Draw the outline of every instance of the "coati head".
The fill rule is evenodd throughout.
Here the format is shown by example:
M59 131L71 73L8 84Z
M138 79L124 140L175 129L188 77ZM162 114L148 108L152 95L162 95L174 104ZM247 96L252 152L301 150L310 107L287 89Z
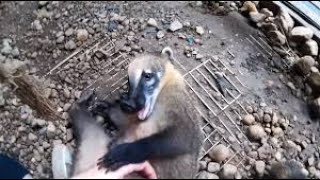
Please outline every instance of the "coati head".
M129 65L128 69L129 89L128 94L121 99L120 104L122 109L127 112L132 113L137 113L137 115L140 120L144 120L148 118L151 114L153 110L158 96L164 86L168 80L166 77L171 70L174 69L169 59L162 56L147 54L135 58Z

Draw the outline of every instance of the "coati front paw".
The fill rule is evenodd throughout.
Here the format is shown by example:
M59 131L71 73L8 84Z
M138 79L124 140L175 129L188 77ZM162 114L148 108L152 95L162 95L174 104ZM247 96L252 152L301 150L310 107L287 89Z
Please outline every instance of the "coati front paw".
M99 160L98 166L101 168L103 167L113 171L117 169L122 166L130 164L139 163L140 163L146 160L145 154L142 149L139 148L134 145L130 144L121 144L110 150L111 151L104 156L104 157Z

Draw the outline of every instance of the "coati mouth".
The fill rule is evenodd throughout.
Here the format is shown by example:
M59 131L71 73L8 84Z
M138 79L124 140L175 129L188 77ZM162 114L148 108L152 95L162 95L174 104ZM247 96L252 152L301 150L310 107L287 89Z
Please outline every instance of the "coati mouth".
M144 120L146 120L150 115L152 111L153 107L152 107L154 103L153 102L153 98L147 98L145 104L144 108L139 111L138 111L137 115L138 113L138 118L143 121Z

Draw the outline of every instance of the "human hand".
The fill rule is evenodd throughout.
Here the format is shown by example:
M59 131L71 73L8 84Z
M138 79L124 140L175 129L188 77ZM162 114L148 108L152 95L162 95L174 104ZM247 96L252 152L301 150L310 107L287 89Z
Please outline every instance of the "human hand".
M157 179L157 177L155 171L151 165L147 162L143 162L145 163L135 164L131 164L123 166L115 171L111 171L106 173L106 169L99 169L96 165L94 168L74 177L71 178L74 179L124 179L124 178L132 173L136 172L148 179Z

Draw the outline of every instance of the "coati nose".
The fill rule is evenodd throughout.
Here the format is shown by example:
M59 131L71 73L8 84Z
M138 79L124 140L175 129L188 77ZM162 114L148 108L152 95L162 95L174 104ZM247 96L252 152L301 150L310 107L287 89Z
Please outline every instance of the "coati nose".
M122 99L120 101L120 106L123 111L130 113L132 113L136 111L136 107L134 101L130 99L126 98Z

